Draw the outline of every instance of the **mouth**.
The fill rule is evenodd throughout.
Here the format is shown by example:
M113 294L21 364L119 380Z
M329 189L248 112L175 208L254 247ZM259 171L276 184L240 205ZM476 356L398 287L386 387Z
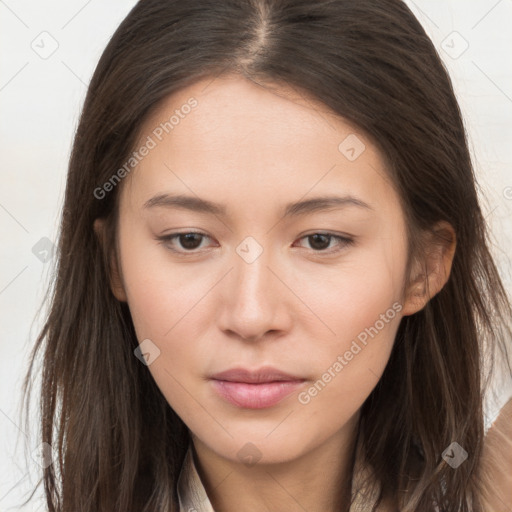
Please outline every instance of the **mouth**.
M214 389L218 395L237 407L251 409L260 409L272 407L302 386L306 379L280 371L270 367L266 367L255 371L251 371L241 368L237 368L218 373L210 377Z

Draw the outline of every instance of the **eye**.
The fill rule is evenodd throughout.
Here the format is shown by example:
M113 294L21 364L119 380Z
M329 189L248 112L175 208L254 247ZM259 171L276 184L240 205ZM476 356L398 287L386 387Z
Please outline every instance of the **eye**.
M204 233L198 232L183 232L179 233L172 233L167 235L156 237L157 240L170 250L174 252L184 254L193 254L201 248L201 244L204 239L210 239L210 237ZM339 252L344 248L354 243L354 239L346 236L337 235L332 233L323 233L317 232L304 236L298 240L308 240L312 250L317 253L321 253L326 255ZM335 246L330 246L333 240L339 243Z
M321 253L330 254L338 252L344 248L354 243L354 239L349 237L338 235L331 233L322 233L318 232L307 235L298 240L307 240L311 248L314 252ZM338 242L337 246L332 247L330 243L334 240Z
M184 232L180 233L172 233L164 236L156 237L165 247L175 252L179 252L184 253L188 252L192 253L200 248L202 240L205 238L210 238L206 234L199 232Z

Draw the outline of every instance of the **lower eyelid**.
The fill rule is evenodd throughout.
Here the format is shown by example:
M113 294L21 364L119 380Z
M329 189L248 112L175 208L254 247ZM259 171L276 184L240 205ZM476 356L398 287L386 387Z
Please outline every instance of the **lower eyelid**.
M328 249L322 250L318 250L310 249L315 254L321 255L324 254L328 254L340 251L345 247L354 244L354 239L350 237L335 234L319 232L317 233L312 233L302 236L298 240L306 239L316 234L327 236L331 239L334 239L338 241L337 246Z
M337 247L342 246L339 248L333 248L322 250L318 250L310 249L311 252L318 255L334 253L340 251L345 247L354 244L354 239L350 237L335 234L319 232L313 232L296 239L299 240L307 239L307 238L316 234L327 236L338 241ZM171 233L167 235L156 237L159 242L166 246L179 237L179 236L189 234L195 234L200 235L203 239L208 239L213 240L210 236L204 233L192 231L187 231L185 232ZM173 249L169 248L171 251L182 254L190 254L190 255L199 253L202 249L194 249L190 250L182 249Z
M154 237L157 241L169 250L175 253L180 254L197 254L200 250L196 248L192 250L180 249L171 248L171 244L182 235L193 234L199 235L202 237L201 244L205 238L212 238L207 235L203 233L192 231L186 231L184 232L170 233L170 234Z

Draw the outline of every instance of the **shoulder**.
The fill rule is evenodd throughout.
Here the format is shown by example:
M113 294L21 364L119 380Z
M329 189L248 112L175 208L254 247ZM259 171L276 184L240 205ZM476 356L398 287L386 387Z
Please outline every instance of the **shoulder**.
M483 487L484 509L488 512L497 512L512 509L512 399L510 399L501 410L497 418L491 426L485 438L484 443L480 471Z
M483 496L483 511L488 512L512 512L512 398L501 409L497 418L492 424L485 436L480 468L480 474ZM399 510L397 497L386 496L376 511L381 512L393 512Z

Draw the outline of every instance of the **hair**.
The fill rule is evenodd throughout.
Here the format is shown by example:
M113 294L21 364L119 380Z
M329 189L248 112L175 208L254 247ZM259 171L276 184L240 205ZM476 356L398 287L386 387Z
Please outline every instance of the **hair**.
M115 267L120 186L99 200L93 191L111 178L133 152L143 122L171 94L203 78L235 74L268 87L287 85L316 99L356 127L378 147L387 164L388 175L399 195L407 225L409 252L408 267L424 258L423 235L432 232L442 239L447 233L435 233L437 222L446 221L454 228L457 244L450 276L445 286L417 313L402 318L390 359L380 381L362 406L359 431L366 466L371 468L384 494L396 496L401 511L427 511L476 512L480 510L481 477L479 467L484 437L483 399L489 374L483 370L495 360L496 346L506 355L505 340L510 339L509 319L512 309L490 251L491 240L478 200L478 187L461 114L450 78L433 44L406 4L399 0L148 0L138 2L112 36L98 63L87 92L70 157L51 296L50 308L35 344L25 382L25 398L29 396L37 355L42 354L40 439L52 445L58 456L42 475L49 512L179 511L176 483L190 439L187 427L167 402L148 371L133 354L138 344L127 303L116 300L108 284ZM469 459L455 471L445 463L440 454L455 440L470 452ZM98 218L106 219L105 244L94 234L93 221Z

